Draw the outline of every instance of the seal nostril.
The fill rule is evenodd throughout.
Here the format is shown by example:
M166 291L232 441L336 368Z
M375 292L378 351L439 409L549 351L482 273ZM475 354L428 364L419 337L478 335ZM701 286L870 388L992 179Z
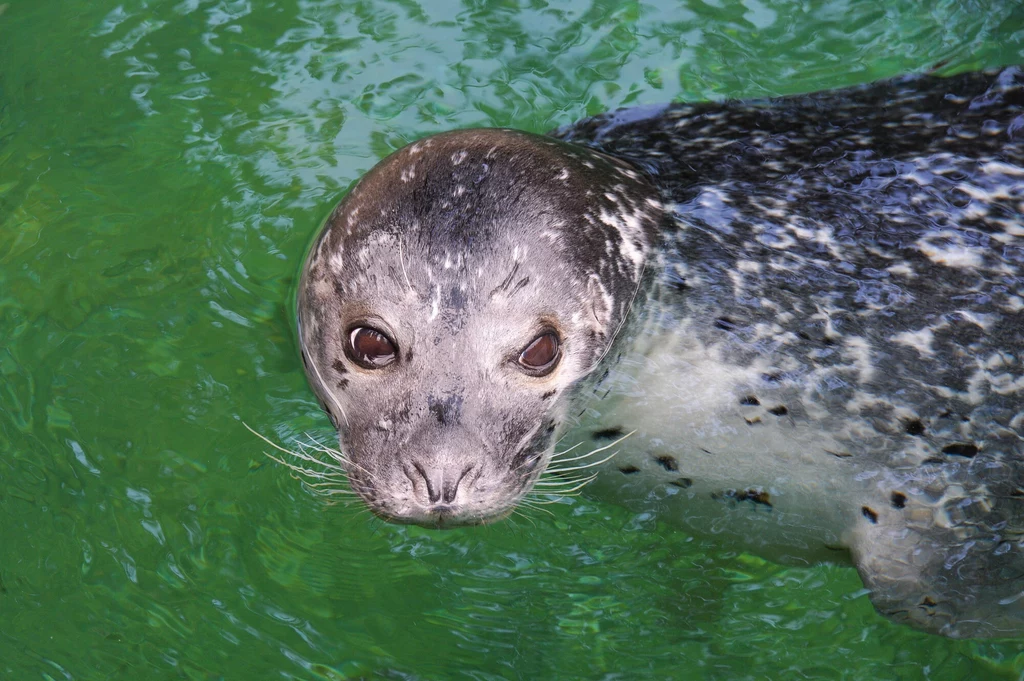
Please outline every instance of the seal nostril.
M424 481L426 487L428 499L430 503L437 503L441 497L441 491L438 486L433 485L428 474L422 465L418 462L414 462L413 465Z
M454 503L459 487L470 473L476 468L472 463L464 467L456 477L451 470L441 466L425 467L421 462L413 462L413 466L425 484L428 502L433 505Z
M458 477L453 484L443 486L443 498L444 502L450 504L454 502L456 497L459 486L466 477L473 469L474 465L470 464L463 469Z

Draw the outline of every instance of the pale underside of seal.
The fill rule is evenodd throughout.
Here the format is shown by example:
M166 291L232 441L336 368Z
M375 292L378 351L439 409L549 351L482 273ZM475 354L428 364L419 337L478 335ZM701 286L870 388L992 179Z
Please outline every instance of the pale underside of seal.
M300 340L311 384L335 422L352 488L383 518L434 526L469 524L501 518L534 487L557 448L581 454L627 437L587 490L787 562L853 559L877 608L893 619L952 637L1015 635L1024 629L1024 89L1019 69L947 77L917 76L851 89L766 101L670 106L620 111L580 122L545 137L501 130L462 131L428 138L389 157L363 178L327 221L307 260L299 295Z

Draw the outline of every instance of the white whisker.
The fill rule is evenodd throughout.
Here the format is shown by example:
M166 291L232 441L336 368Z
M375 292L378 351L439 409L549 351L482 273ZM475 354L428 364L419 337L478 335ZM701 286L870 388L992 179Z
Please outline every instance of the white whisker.
M590 475L578 483L577 485L565 490L557 493L564 495L569 492L573 492L581 489L591 482L597 477L596 473ZM576 482L575 480L572 482Z
M562 494L550 493L544 493L545 500L537 498L531 498L529 503L536 505L547 505L563 503L563 499L580 496L580 492L573 493Z
M566 454L583 444L582 440L574 445L560 452L553 452L551 459L553 461Z
M550 468L545 472L558 475L557 474L580 470L589 468L603 464L615 457L618 453L619 450L615 450L606 457L599 460L575 466L560 468Z
M556 515L549 510L536 505L538 502L532 500L520 499L519 505L522 507L528 508L535 511L540 511L548 514L553 516Z

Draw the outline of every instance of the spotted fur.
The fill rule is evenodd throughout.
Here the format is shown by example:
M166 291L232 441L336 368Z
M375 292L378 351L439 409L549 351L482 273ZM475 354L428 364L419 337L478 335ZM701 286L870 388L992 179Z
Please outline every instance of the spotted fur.
M368 173L331 215L308 257L300 286L298 308L301 343L310 383L338 428L350 484L376 514L393 521L444 527L486 522L505 516L528 491L548 461L557 428L565 420L574 397L612 345L639 290L647 258L664 214L652 185L636 171L608 156L541 136L506 130L472 130L436 135L399 150ZM398 360L391 366L374 371L361 367L345 354L349 332L360 324L377 328L398 346ZM559 333L564 354L556 372L546 377L530 377L514 361L526 345L547 327Z
M1024 78L1018 68L946 78L920 76L840 91L759 102L670 106L653 111L603 115L561 130L557 136L631 161L653 175L676 220L665 236L666 263L647 313L648 339L636 362L659 367L652 371L629 371L630 379L656 386L669 373L675 383L647 393L676 406L660 410L662 424L685 418L684 427L660 427L659 440L671 435L681 451L680 471L696 479L684 503L673 506L650 499L651 485L671 479L643 454L633 455L649 478L631 477L635 505L662 508L698 530L724 531L716 511L700 512L702 498L735 499L740 485L769 489L776 517L728 520L734 535L790 558L816 559L814 547L847 546L879 610L895 619L951 636L1013 635L1024 629L1024 144ZM593 408L629 430L657 420L612 404ZM704 387L677 377L714 366L712 381L720 403L708 408ZM614 472L608 473L612 495L623 496ZM743 456L753 457L760 471L747 472Z
M307 259L299 296L300 334L311 384L337 424L352 487L384 518L439 527L499 518L524 496L548 462L555 438L596 449L632 432L592 485L593 492L787 562L838 560L848 551L881 613L923 629L956 637L1011 635L1024 631L1024 85L1019 69L947 77L917 76L851 89L767 101L669 106L616 112L583 121L544 137L509 131L465 131L428 138L398 152L370 171L332 215ZM346 329L367 319L386 329L401 348L396 367L372 373L352 365L343 352ZM524 376L509 363L542 323L555 327L563 339L563 362L543 381Z

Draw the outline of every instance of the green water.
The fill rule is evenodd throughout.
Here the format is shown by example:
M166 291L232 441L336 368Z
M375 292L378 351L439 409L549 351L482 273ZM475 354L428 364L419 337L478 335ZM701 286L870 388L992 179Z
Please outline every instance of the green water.
M390 150L423 134L460 126L507 125L541 131L618 105L786 93L857 83L946 62L949 71L1024 62L1024 9L1010 1L706 0L643 2L446 1L12 0L0 11L0 678L21 679L983 679L1024 677L1024 645L1018 642L953 642L916 633L875 615L852 569L786 569L581 497L497 526L440 533L379 524L357 508L327 507L269 459L243 422L283 443L307 433L329 439L331 427L306 387L292 332L291 293L306 243L352 180Z

